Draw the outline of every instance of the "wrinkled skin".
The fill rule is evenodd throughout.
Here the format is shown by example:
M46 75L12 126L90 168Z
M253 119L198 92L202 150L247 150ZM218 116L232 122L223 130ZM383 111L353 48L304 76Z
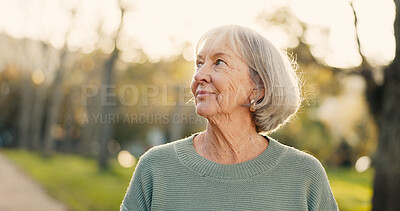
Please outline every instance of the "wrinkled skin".
M248 65L238 56L234 54L228 45L224 43L216 43L212 40L208 40L197 56L196 61L196 69L191 86L191 90L195 97L196 107L196 111L198 114L207 118L224 117L222 116L229 117L229 115L239 112L240 113L249 113L249 109L243 105L250 103L254 86L250 78ZM207 93L201 94L201 91L206 91Z
M200 133L194 138L193 143L196 152L206 159L219 163L227 164L240 163L254 158L262 153L268 147L268 141L256 132L249 107L243 106L250 103L256 96L256 91L251 80L248 66L239 56L235 55L228 45L224 43L217 42L211 39L206 41L203 47L198 54L196 60L196 69L191 86L191 90L195 97L196 109L196 113L207 118L208 122L206 130Z

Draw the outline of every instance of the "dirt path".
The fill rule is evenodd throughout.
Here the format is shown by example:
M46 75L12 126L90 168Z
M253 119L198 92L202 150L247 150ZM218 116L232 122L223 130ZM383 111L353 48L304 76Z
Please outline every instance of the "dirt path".
M10 161L3 155L2 155L0 150L0 211L68 211L67 207L49 196L44 189L18 168Z

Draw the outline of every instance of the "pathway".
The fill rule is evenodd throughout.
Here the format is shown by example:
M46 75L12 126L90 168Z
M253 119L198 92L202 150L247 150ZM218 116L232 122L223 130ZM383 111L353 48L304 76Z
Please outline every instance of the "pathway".
M44 189L17 167L3 155L2 155L0 150L0 211L66 211L68 210L65 205L62 204L49 196Z

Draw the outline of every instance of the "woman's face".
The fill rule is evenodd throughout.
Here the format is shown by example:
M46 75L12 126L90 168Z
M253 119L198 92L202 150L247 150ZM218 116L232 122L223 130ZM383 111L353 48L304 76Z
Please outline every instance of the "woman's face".
M230 47L225 43L215 41L209 38L205 43L198 54L196 60L196 70L191 85L191 90L195 97L196 109L196 113L201 116L208 117L220 114L231 114L238 111L243 112L249 112L249 108L241 106L249 103L249 97L253 89L253 85L250 78L248 65L238 56L234 54Z

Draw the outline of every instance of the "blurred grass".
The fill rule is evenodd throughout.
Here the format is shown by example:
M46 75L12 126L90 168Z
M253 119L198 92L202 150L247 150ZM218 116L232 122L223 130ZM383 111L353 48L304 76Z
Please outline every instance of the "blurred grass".
M75 155L55 154L51 159L46 159L36 153L18 150L3 149L2 153L12 160L19 166L45 187L48 192L56 198L66 203L72 210L79 211L94 210L99 211L118 210L128 186L131 176L133 172L133 168L127 169L120 167L114 159L110 169L106 171L99 171L97 165L96 160L82 157ZM371 209L370 200L372 196L372 183L373 171L371 170L361 173L356 172L354 169L338 168L326 168L332 189L341 211L365 211Z
M368 169L366 172L359 173L353 168L326 168L331 187L338 204L341 211L368 211L372 208L371 204L372 194L373 175L374 173L372 169Z
M41 154L18 150L2 150L2 153L18 165L18 166L30 175L37 181L44 186L47 191L56 198L63 202L73 210L78 211L96 210L103 211L118 210L130 181L131 176L133 172L133 168L127 169L120 167L116 161L112 162L111 168L106 171L99 171L96 160L75 155L55 154L49 160L39 155Z

